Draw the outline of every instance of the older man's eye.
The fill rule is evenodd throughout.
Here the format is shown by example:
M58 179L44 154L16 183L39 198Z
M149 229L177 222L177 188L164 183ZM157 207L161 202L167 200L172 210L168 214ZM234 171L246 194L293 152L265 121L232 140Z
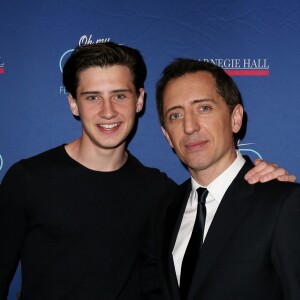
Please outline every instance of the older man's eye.
M200 111L205 112L209 111L210 109L211 111L211 107L209 106L203 105L205 106L201 106L200 109Z
M181 116L182 115L178 113L174 113L169 116L170 120L176 120L180 118Z

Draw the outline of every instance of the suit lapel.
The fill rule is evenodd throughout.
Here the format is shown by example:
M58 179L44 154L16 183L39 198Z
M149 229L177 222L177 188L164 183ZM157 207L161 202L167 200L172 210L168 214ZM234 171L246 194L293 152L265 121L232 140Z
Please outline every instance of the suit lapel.
M249 208L251 203L248 198L253 192L254 186L249 184L244 180L244 176L248 170L250 170L253 165L247 162L232 183L226 192L215 215L206 237L205 241L202 247L199 259L197 263L188 299L193 299L196 293L201 287L201 285L211 268L218 255L221 251L224 245Z
M169 225L169 229L171 240L170 238L169 245L169 251L172 252L175 244L180 227L182 221L186 206L191 190L191 182L192 181L188 180L180 186L179 192L177 197L177 201L168 209L167 214L166 220L170 221Z
M163 247L163 255L162 260L164 263L164 273L168 283L168 288L170 295L170 299L175 300L180 298L178 284L174 264L173 257L172 253L180 227L184 213L186 205L191 189L191 183L189 179L179 187L176 193L176 198L169 206L166 211L165 219L165 223L163 237L162 241Z

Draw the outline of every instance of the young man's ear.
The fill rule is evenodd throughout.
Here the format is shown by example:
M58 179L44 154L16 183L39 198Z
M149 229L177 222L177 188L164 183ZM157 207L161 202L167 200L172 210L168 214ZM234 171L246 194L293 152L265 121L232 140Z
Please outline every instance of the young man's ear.
M232 130L234 133L238 133L242 126L243 116L243 106L239 104L235 106L232 112L231 117L232 126Z
M79 113L77 104L76 99L72 98L74 97L69 93L68 94L68 100L70 108L71 111L74 116L78 117L79 115Z
M169 144L171 148L175 148L173 146L173 144L168 133L167 132L164 127L161 126L161 129Z
M137 98L136 105L136 113L138 113L142 110L144 105L144 101L145 93L144 88L140 88L139 90L139 94Z

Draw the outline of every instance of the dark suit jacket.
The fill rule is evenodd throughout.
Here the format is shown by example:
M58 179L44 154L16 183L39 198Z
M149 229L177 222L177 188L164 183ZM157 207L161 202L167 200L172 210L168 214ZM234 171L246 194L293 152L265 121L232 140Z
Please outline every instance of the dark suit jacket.
M250 185L243 178L247 171L253 167L252 163L247 161L226 192L215 215L203 245L188 299L215 300L237 300L300 299L300 185L292 183L285 183L275 180L267 183ZM145 250L142 284L145 299L159 299L180 300L179 291L173 262L172 253L185 208L191 189L191 184L189 179L175 193L176 197L172 199L157 213L152 225L147 246Z

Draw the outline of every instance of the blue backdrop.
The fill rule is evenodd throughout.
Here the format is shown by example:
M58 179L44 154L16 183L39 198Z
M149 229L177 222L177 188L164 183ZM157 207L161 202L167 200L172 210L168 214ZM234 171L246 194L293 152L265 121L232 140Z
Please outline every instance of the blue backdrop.
M79 44L113 41L140 49L148 67L146 111L140 119L138 129L129 146L130 151L147 165L159 167L177 182L182 182L187 176L187 172L170 149L161 133L155 109L154 85L164 66L177 57L185 57L210 60L223 67L233 76L241 92L248 117L247 135L240 143L240 149L253 158L260 156L269 161L275 161L300 178L298 157L300 145L299 97L300 71L300 4L298 0L260 0L244 1L212 0L208 1L190 0L139 1L135 0L105 0L23 1L11 0L1 2L0 12L0 181L9 167L19 159L31 156L62 143L67 143L78 137L81 131L80 124L71 115L62 83L60 68L72 49ZM19 270L11 287L9 299L14 299L20 284Z

